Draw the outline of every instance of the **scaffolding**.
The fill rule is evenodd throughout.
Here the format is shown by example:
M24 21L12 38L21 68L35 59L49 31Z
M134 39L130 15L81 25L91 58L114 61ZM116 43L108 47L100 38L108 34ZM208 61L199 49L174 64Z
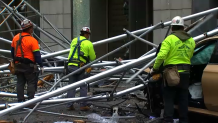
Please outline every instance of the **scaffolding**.
M33 15L40 18L53 28L52 29L61 37L59 38L51 34L50 32L44 30L40 27L34 24L34 29L39 31L49 38L53 41L54 45L58 45L64 48L64 50L52 52L48 43L44 41L38 36L34 33L34 36L40 41L42 45L40 50L42 55L42 59L46 61L43 63L49 66L44 68L45 74L38 77L47 87L43 92L37 93L33 99L26 101L21 104L17 103L0 104L0 117L20 109L26 109L27 106L34 104L36 104L34 108L23 112L23 113L28 112L28 114L22 122L26 122L33 111L50 114L64 116L70 116L66 114L62 114L51 112L41 110L47 108L50 106L38 108L39 105L43 105L54 104L52 106L62 105L66 104L70 102L77 102L85 100L90 101L106 99L110 99L111 100L116 97L119 97L144 88L149 81L147 78L148 75L140 75L142 72L154 63L156 51L158 44L155 44L142 38L144 36L155 30L170 26L171 21L163 22L161 21L155 25L131 32L124 28L124 34L102 40L93 43L94 46L100 45L105 43L109 43L124 39L130 36L134 38L133 40L110 52L104 55L89 63L77 70L71 73L67 74L63 73L67 67L63 66L57 66L58 63L62 63L67 62L68 58L60 56L69 53L70 49L69 49L71 41L54 26L46 17L39 12L26 1L22 0L20 2L17 6L11 7L11 4L15 1L13 0L7 4L1 0L0 2L4 7L0 13L3 19L0 23L0 28L4 23L9 30L0 32L1 33L10 33L11 36L14 37L13 31L21 31L21 29L17 29L11 30L10 24L7 21L11 18L17 26L20 27L20 21L29 18L22 15L17 9L21 7L27 7L32 11L28 11L25 13L34 13L37 15ZM86 97L70 98L66 98L66 92L71 89L78 89L75 91L79 91L79 87L85 85L93 86L98 84L104 80L108 80L106 81L114 80L118 81L116 85L111 93L107 95L94 95ZM113 61L101 61L105 58L130 45L137 41L141 41L148 45L152 46L154 48L139 58L135 59L118 61L120 60L116 59ZM208 20L215 15L214 13L218 12L218 7L209 10L203 11L198 13L183 17L184 21L190 20L195 18L202 17L201 19L190 25L185 30L191 33ZM88 67L94 68L91 73L92 75L90 77L69 85L65 83L69 81L68 77L74 75L83 70ZM121 80L125 80L127 84L128 83L135 80L144 83L116 93L116 89L119 85ZM194 37L195 42L198 42L206 38L211 37L218 34L218 29L214 29L198 36ZM8 67L10 58L5 58L8 59L8 63L0 66L0 75L11 74L7 67ZM4 86L0 87L0 89L6 89L12 87L16 85L16 76L10 75L10 77L4 77L0 78L1 79L12 79L15 81L9 85ZM17 94L6 92L0 92L0 97L11 97L16 98ZM54 80L49 82L42 78L51 74L54 75ZM6 43L11 44L11 41L0 36L0 41ZM0 53L10 54L10 51L5 49L0 49ZM87 118L88 117L78 116L70 115L73 117ZM144 65L141 69L137 70L139 65ZM105 71L101 71L102 68L106 69ZM118 117L121 118L129 118L127 117ZM46 48L49 51L45 51ZM24 96L27 98L27 95ZM128 76L124 75L128 74Z

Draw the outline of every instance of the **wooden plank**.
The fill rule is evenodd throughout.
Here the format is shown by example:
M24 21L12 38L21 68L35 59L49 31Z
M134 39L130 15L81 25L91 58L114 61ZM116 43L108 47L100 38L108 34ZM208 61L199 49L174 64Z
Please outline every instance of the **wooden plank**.
M189 112L193 112L202 114L214 116L218 117L218 112L212 111L205 109L196 108L192 107L188 107L188 110ZM173 107L176 109L178 109L178 106L176 105Z

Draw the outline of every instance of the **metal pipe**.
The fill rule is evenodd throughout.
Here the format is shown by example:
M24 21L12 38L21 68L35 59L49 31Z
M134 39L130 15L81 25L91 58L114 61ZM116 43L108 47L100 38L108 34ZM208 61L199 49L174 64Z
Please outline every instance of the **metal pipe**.
M190 26L184 29L186 32L187 32L197 24L202 21L203 21L206 16L205 16L201 18L190 25L188 25Z
M204 34L194 37L194 40L197 41L202 40L204 38L208 37L213 36L218 33L218 29L215 29L206 33L207 36L204 35L206 34ZM48 55L43 55L42 58L47 58L60 55L65 54L65 53L70 51L70 49L66 49L66 50L59 51L54 53L46 54ZM97 45L101 42L94 42L93 45ZM1 70L1 65L0 68Z
M67 43L70 45L70 40L68 40L63 34L62 35L54 25L53 27L53 24L49 22L47 18L40 13L33 7L28 3L29 2L23 1L27 4L26 5L30 7L30 9L31 9L35 12L42 18L44 18L47 23L60 35L61 35L61 36L65 41Z
M125 82L128 83L131 81L138 75L152 64L154 63L156 58L155 58L146 65L142 68L136 73L132 76L130 76L132 77Z
M12 83L12 84L0 87L0 89L3 89L9 87L16 86L17 83ZM1 97L1 93L0 95Z
M6 43L11 44L13 42L9 40L4 38L0 37L0 40L5 42Z
M25 123L25 122L31 114L37 107L38 106L39 106L41 102L39 102L39 104L38 102L32 110L30 109L31 110L24 119L23 122Z
M137 75L137 76L140 80L144 82L143 78L139 75ZM135 70L131 69L129 70L134 73L135 73ZM122 62L118 61L116 62L120 62L118 63L123 64ZM124 79L124 78L123 77L123 79ZM128 80L128 79L127 78L127 80Z
M205 11L201 12L191 15L183 17L184 20L187 20L195 18L202 16L218 11L218 7ZM93 45L99 45L105 43L112 42L112 41L121 39L125 38L127 34L122 34L124 35L121 35L110 38L98 41L99 42L94 42ZM45 55L44 54L42 58L47 58L51 57L65 54L69 52L70 50L71 49L68 49L64 50L52 53ZM137 34L147 30L151 28L152 27L154 27L152 26L150 27L149 27L142 29L132 32L133 34ZM214 30L209 32L208 31L207 36L212 36L216 34L218 30ZM200 40L204 38L205 37L203 33L202 35L196 37L196 40ZM170 25L171 21L169 21L164 23L164 26L166 26ZM0 65L0 69L4 69L7 68L7 65L2 65L1 67Z
M0 40L2 40L3 41L11 44L12 42L12 41L2 38L0 38ZM0 52L7 53L9 53L10 55L11 51L9 50L4 50L0 49ZM50 65L48 66L52 66L50 63L49 64L47 60L46 62ZM36 35L35 35L35 36L39 37ZM47 52L47 54L48 54L48 53Z
M4 9L0 11L0 15L1 14L6 10L6 7L4 7ZM11 0L11 1L8 5L10 6L14 1L15 0Z
M44 43L34 32L34 36L39 40L41 41L39 42L41 42L47 47L50 52L52 52L52 50L45 44L47 43Z
M76 102L82 99L86 98L88 97L77 97L75 98L67 98L61 99L47 100L43 100L41 104L43 105L52 104L67 102L71 101L72 102ZM114 93L113 97L119 97L129 93L132 93L133 92L144 88L144 84L140 84L140 85L135 86L124 90L116 93ZM95 96L88 99L85 100L87 101L100 100L104 99L108 99L110 95L101 95L99 96ZM24 104L22 103L12 103L7 105L12 106L11 108L15 107L16 106ZM3 109L5 108L5 104L0 104L0 109ZM146 83L149 82L147 79ZM9 107L8 109L10 109ZM3 111L5 110L1 110Z
M5 53L10 54L11 52L12 51L0 49L1 54L2 53Z
M33 104L44 100L62 93L67 91L71 89L75 89L76 88L87 84L91 82L96 81L98 80L114 74L122 72L131 68L139 65L143 62L150 58L154 57L155 53L154 53L147 56L136 60L123 65L121 65L117 67L104 72L98 74L82 80L72 84L66 86L53 91L49 93L47 93L43 95L32 99L22 103L22 104L14 106L4 110L0 111L0 116L2 116L8 113L16 110L19 109L23 108L31 104ZM60 81L65 78L67 78L71 75L69 73L68 75L63 77L63 78L58 81Z
M218 33L218 29L215 29L209 32L207 32L205 33L200 35L193 38L195 41L196 42L208 37L210 37L216 35Z
M2 31L0 33L5 33L9 32L22 31L21 29L14 29L14 30Z
M51 86L52 86L52 84L40 78L39 77L40 80Z
M119 85L127 71L124 71L122 74L122 75L119 79L117 83L110 94L109 101L112 101L113 99L113 95Z
M151 53L156 52L157 49L153 47L154 48L143 55L138 58L140 58L145 56Z
M198 27L200 27L210 20L214 17L215 17L216 14L212 13L213 14L208 15L205 19L201 21L186 33L190 33L188 34L193 35L196 30L200 28ZM200 33L201 33L201 32L200 31Z
M64 80L65 78L73 75L81 71L90 66L94 63L95 63L104 58L114 53L115 53L123 48L124 48L129 45L135 42L136 41L138 40L135 39L127 43L112 51L108 53L103 56L102 56L95 60L91 62L76 70L66 76L63 77ZM152 27L154 28L152 28L140 35L140 37L144 36L145 35L153 30L163 24L161 21L160 23L159 23L154 26ZM55 83L51 89L53 89L56 85L58 83Z
M184 20L185 21L193 19L199 17L212 13L218 11L218 7L211 9L197 13L183 17L182 17ZM124 34L116 36L110 38L98 41L98 44L97 45L104 43L112 42L114 41L123 39L127 37L127 34ZM136 35L137 35L142 33L146 31L147 30L148 30L154 26L150 26L150 27L145 28L131 32ZM164 23L164 27L169 26L171 23L171 21L168 21Z
M0 27L5 21L6 23L7 19L10 19L8 18L12 15L14 15L14 11L16 11L19 6L25 1L23 0L13 9L12 9L11 13L1 22ZM6 4L1 0L0 2L2 2L2 3L7 9L8 11L8 7L7 6L9 5ZM10 10L9 9L9 11L10 11Z
M38 30L47 36L51 39L58 43L60 45L64 48L69 48L62 43L57 40L48 33L47 32L43 30L35 24L33 22L33 24L36 30L37 29ZM3 3L5 7L7 7L8 10L11 11L11 13L17 14L18 16L24 19L26 19L24 16L17 12L12 12L14 10L10 8L12 7L6 5L6 4ZM1 0L1 2L2 2L2 1Z
M6 20L6 25L8 29L8 30L12 30L11 29L7 21ZM10 33L13 39L14 35L11 31ZM4 15L2 15L2 18L5 19Z
M211 9L210 9L206 11L201 12L187 16L183 17L183 18L185 21L188 20L202 16L209 14L213 12L214 12L218 11L218 7L215 8ZM100 45L104 43L107 43L122 39L127 37L127 34L124 34L120 35L106 39L94 42L93 45L95 46ZM65 49L67 50L64 50L52 53L45 55L44 54L44 58L47 58L55 56L62 55L68 53L69 53L70 49ZM131 32L134 34L140 34L145 31L153 27L154 26L151 26L146 28L138 30ZM168 21L164 23L164 26L169 26L171 23L171 21ZM0 65L0 69L2 68Z
M17 94L13 93L4 92L0 92L0 97L13 97L11 98L17 97ZM26 98L28 98L28 96L26 95L23 96ZM16 84L16 83L15 82L15 84ZM36 96L37 98L37 95Z
M57 56L53 58L55 58L61 60L67 60L69 59L61 56ZM40 51L41 53L48 54L52 54L45 51Z
M72 117L76 118L80 118L89 119L87 118L89 117L85 116L71 115L67 114L52 112L45 111L39 110L35 110L38 112L42 113L55 115L59 116ZM110 117L106 116L107 117L103 116L101 117L107 119L113 118L122 119L126 119L135 118L135 116L114 116Z
M146 43L147 44L148 44L156 48L159 47L157 45L146 40L142 38L141 37L143 36L139 36L139 37L133 34L126 29L125 28L122 30L126 31L126 33L133 37Z

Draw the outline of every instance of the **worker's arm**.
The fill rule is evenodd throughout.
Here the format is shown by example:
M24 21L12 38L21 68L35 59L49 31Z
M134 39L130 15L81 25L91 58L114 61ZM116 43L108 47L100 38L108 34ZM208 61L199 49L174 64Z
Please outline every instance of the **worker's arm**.
M34 52L33 52L35 60L35 62L39 64L41 68L42 66L43 68L43 64L42 63L40 51L36 51Z
M196 45L195 41L193 41L194 47L192 51L192 53L190 59L193 57L194 52Z
M160 50L157 56L154 64L153 69L158 70L160 66L166 58L170 50L170 45L171 47L169 40L169 38L166 38L162 43Z
M32 42L32 49L34 56L36 64L37 62L39 66L40 64L40 67L44 67L43 66L41 58L41 55L38 43L38 41L34 39Z
M96 58L96 56L93 45L90 41L89 48L89 55L90 61L94 61Z
M14 47L11 47L11 56L14 61Z
M14 61L14 52L15 50L14 45L14 41L12 39L11 48L11 56Z

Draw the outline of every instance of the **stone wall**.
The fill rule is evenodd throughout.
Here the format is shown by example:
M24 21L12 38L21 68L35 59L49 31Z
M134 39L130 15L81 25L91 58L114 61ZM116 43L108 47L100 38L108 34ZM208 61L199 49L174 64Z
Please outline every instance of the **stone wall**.
M153 23L154 25L161 21L162 20L164 22L172 20L172 18L176 16L180 16L183 17L191 14L192 12L191 13L192 4L192 0L153 0ZM158 44L164 40L168 27L166 27L163 29L155 30L153 35L153 39L155 44ZM186 21L185 24L191 24L191 21Z
M44 15L53 25L57 27L60 32L69 40L71 40L72 36L71 38L71 0L40 0L40 13ZM54 44L58 44L46 36L42 33L40 33L40 36L43 41L49 46L53 52L61 50L65 49L61 46L57 45ZM49 25L44 21L43 22L41 18L40 23L40 27L58 37L63 40L61 36ZM70 47L69 48L71 47L68 45L67 44L65 45Z

